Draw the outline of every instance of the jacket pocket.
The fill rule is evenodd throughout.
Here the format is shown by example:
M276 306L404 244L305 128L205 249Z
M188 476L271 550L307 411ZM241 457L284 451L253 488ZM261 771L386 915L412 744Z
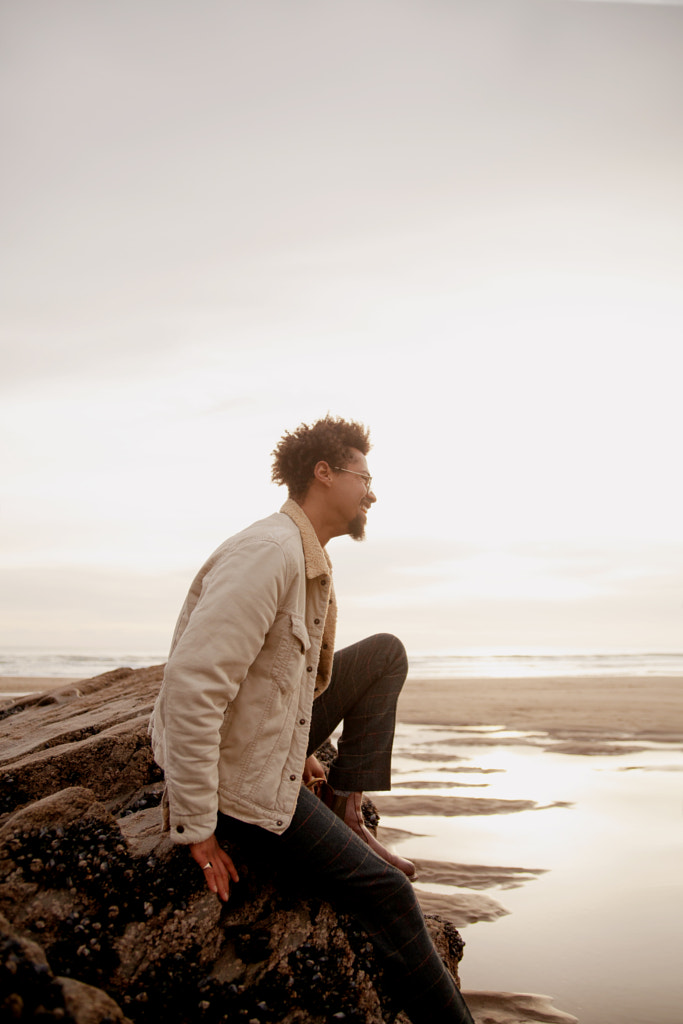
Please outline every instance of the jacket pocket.
M310 649L311 643L304 619L301 615L291 614L291 630L294 637L299 642L301 654L305 654Z
M290 612L285 628L285 632L279 646L272 670L271 677L282 692L292 691L300 682L307 651L311 648L311 643L303 616Z

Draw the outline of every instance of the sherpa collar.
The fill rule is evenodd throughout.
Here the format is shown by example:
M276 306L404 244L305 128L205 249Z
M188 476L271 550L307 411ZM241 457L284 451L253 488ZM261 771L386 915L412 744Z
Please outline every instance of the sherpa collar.
M288 499L279 511L291 518L300 531L305 561L306 579L310 580L323 576L330 576L330 584L327 592L329 598L324 616L323 631L320 646L314 694L315 699L329 686L332 672L337 613L336 604L332 579L332 563L327 553L321 545L311 522L298 504L293 499Z
M289 516L294 522L301 533L307 579L312 579L332 573L332 563L329 556L320 543L310 520L299 505L292 499L288 499L279 511Z

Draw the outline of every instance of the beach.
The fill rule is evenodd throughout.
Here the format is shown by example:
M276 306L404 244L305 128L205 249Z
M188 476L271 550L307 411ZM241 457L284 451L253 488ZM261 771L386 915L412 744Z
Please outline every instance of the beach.
M623 733L635 736L683 736L683 678L676 676L615 677L576 677L483 679L479 678L437 679L424 680L409 678L400 697L399 718L402 722L437 725L502 726L509 729L546 731L550 733L607 738Z
M681 905L681 786L683 782L683 679L679 676L626 676L536 678L409 678L399 701L392 792L372 794L380 815L380 837L417 863L419 878L416 887L424 911L448 918L460 929L467 944L460 975L476 1024L533 1021L596 1024L678 1024L683 993L677 966L681 935L676 907ZM64 678L0 676L0 696L78 686L78 680Z
M0 700L7 699L16 695L23 695L31 693L46 692L57 689L64 685L76 682L76 677L0 676Z
M683 831L681 816L683 789L683 680L680 676L518 678L408 679L400 700L394 758L394 786L391 794L377 794L376 801L385 831L419 867L422 909L450 918L461 931L467 944L461 970L463 988L476 1020L498 1021L556 1019L554 1011L565 1011L585 1024L678 1024L683 990L677 965L681 939ZM533 995L521 1002L509 993L546 993L553 1006Z

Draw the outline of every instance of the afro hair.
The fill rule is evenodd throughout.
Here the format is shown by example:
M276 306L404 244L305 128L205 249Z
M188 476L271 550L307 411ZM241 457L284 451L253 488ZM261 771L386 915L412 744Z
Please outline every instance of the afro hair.
M370 449L369 430L363 424L328 415L310 425L302 424L294 431L285 433L272 453L274 457L271 477L274 483L287 485L290 498L299 499L304 497L313 479L315 465L322 460L332 467L343 466L351 459L351 449L357 449L365 456Z

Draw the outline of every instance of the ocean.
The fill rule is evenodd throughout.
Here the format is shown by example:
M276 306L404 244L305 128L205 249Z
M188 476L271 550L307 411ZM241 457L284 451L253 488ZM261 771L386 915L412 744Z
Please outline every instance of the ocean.
M667 652L624 652L500 651L479 649L449 653L409 654L409 673L412 678L502 678L614 676L683 676L683 653ZM0 676L71 678L88 678L123 666L137 668L164 663L167 655L161 652L112 653L106 652L7 648L0 651Z

